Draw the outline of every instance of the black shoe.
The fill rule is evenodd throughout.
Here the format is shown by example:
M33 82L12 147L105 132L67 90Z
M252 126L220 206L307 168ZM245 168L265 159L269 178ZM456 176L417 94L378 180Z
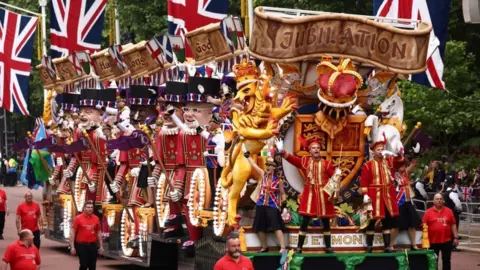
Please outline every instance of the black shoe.
M139 237L135 237L127 243L127 246L128 248L137 249L139 248L139 239L140 241Z
M297 248L296 250L296 254L302 254L302 248Z
M388 248L387 247L384 251L384 253L391 253L391 250Z
M268 253L269 252L269 248L267 247L268 248L263 248L257 253Z
M326 250L326 253L332 254L335 253L332 248L326 248L325 252Z
M372 253L372 247L367 247L367 253Z

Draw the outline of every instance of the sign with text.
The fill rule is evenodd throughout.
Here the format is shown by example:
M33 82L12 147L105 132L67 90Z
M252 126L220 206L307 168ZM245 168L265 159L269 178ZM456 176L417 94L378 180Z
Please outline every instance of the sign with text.
M221 22L210 24L187 33L185 36L192 50L196 65L199 65L207 63L211 61L215 61L219 62L233 57L243 52L242 50L237 49L232 53L224 33L221 29ZM228 31L226 28L224 31Z
M319 59L324 55L340 56L371 64L379 68L402 74L410 74L422 72L426 69L426 64L430 33L432 28L431 24L420 22L415 30L400 29L359 16L342 14L326 14L289 19L264 13L261 7L255 9L254 23L250 45L248 50L251 55L260 60L279 63L287 63L310 59Z
M157 69L159 66L153 59L151 55L148 51L146 47L146 41L142 41L137 44L128 48L121 53L130 72L132 79L138 78L139 77L145 75L151 71Z

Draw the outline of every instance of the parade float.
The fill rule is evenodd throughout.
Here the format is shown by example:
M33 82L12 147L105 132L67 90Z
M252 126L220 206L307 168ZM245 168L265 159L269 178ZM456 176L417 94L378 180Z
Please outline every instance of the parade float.
M255 9L253 28L247 47L240 18L232 17L186 33L184 43L181 37L165 35L135 44L117 45L90 55L84 52L53 60L46 57L39 67L45 87L50 89L44 116L57 123L51 126L53 140L41 146L55 154L55 164L45 190L43 213L48 221L47 237L59 241L68 241L73 217L82 211L84 201L92 199L97 203L96 211L103 223L105 256L144 266L176 270L180 262L194 264L196 269L212 269L214 264L224 253L225 237L232 232L239 234L242 251L251 258L256 269L313 269L320 263L332 269L368 269L382 264L385 269L436 269L434 253L426 250L384 254L381 224L377 224L373 241L374 254L366 253L365 227L371 221L370 210L362 201L361 168L372 157L369 148L380 137L385 138L385 149L401 156L418 126L408 128L403 121L403 106L396 80L425 70L431 25L417 21L261 7ZM273 142L277 137L284 141L284 150L298 157L310 155L301 142L314 140L319 144L321 157L340 170L339 180L328 187L335 198L335 218L331 218L331 246L337 254L325 254L324 234L320 220L313 219L308 228L302 254L294 254L302 221L299 208L306 175L281 157ZM262 181L244 156L245 148L259 168L265 168L265 159L269 156L275 159L275 173L280 179L288 197L282 207L282 218L287 226L284 235L288 254L282 257L272 236L268 236L269 253L257 253L262 246L252 227L255 203ZM416 245L426 247L424 229L418 228ZM401 232L396 241L397 247L409 246L409 238ZM193 58L184 59L186 44L192 49ZM114 137L105 135L109 125L118 131Z

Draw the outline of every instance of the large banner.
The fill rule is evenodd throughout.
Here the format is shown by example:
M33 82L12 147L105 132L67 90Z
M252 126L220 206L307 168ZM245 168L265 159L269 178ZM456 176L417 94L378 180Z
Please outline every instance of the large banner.
M250 54L256 58L261 60L280 63L287 63L310 59L320 59L323 55L341 56L362 62L371 64L379 68L402 74L410 74L422 72L426 69L426 64L430 33L432 28L431 24L420 22L416 30L399 29L360 16L341 14L326 14L289 19L264 13L261 7L255 9L254 23L250 45L248 49Z

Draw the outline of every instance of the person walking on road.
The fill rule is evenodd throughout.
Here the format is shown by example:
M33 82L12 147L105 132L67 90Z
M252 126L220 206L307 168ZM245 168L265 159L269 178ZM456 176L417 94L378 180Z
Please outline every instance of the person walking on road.
M87 201L84 206L84 209L82 214L76 216L73 222L72 230L70 240L71 245L70 250L72 255L78 254L80 266L79 270L95 270L96 268L97 254L103 255L104 250L103 245L102 236L99 218L93 214L94 205L93 201ZM99 249L97 246L97 241L99 245Z
M16 215L16 223L17 231L20 233L21 230L28 229L32 231L34 236L33 244L39 249L40 247L40 235L43 234L43 221L41 211L39 205L33 201L33 195L31 191L27 191L25 194L25 202L21 203L17 208Z
M8 184L9 186L14 187L17 183L17 168L18 164L14 157L11 157L9 161L8 162L7 174Z
M7 200L6 192L1 188L0 189L0 240L2 240L4 239L3 234L5 222L5 218L8 213L7 202L6 204Z
M442 194L439 193L434 196L434 206L428 209L424 214L423 221L428 227L428 234L431 247L438 257L441 250L442 256L443 270L451 270L451 264L452 242L454 247L458 246L458 234L455 220L453 212L449 208L444 206L444 202Z
M7 270L7 265L10 265L10 270L39 270L40 268L41 260L39 252L37 248L33 244L34 235L30 229L26 229L19 232L19 240L9 245L6 250L2 261L0 266L0 270Z

